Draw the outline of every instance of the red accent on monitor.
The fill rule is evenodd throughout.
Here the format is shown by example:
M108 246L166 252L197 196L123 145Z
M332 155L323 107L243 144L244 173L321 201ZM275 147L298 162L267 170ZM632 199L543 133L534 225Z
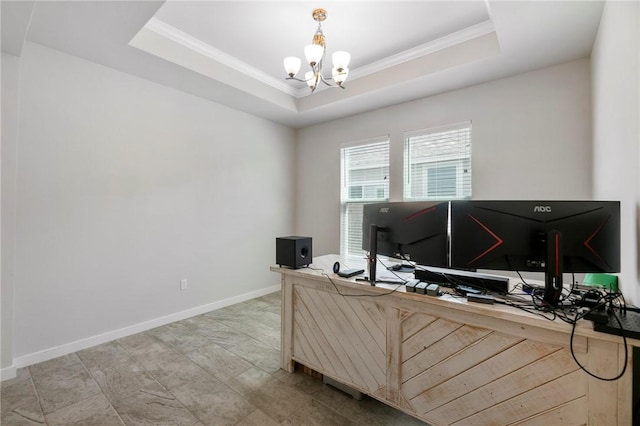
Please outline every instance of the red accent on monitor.
M560 248L560 238L559 234L555 234L555 274L556 276L560 275L560 271L561 259L559 258Z
M600 253L595 250L590 244L593 239L599 232L607 222L609 219L607 218L604 222L599 225L596 229L583 243L585 247L603 262L603 263L608 264L601 256Z
M422 215L436 210L436 209L435 205L434 207L427 208L407 216L403 219L403 222L408 222Z
M503 244L504 241L497 235L492 231L485 225L476 218L469 214L469 217L482 227L485 231L489 233L492 237L496 239L496 243L490 247L482 253L475 258L468 262L468 266L472 264L489 253L494 250L498 247Z

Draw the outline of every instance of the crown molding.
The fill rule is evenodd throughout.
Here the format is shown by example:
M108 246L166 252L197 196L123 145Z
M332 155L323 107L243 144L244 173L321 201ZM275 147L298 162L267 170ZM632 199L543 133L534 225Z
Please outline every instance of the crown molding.
M352 80L376 73L401 64L465 42L487 34L495 32L495 28L491 20L487 20L477 24L463 29L399 53L350 71L349 79Z
M223 52L200 40L156 18L151 18L144 27L145 28L182 46L218 62L272 87L292 96L296 96L298 91L294 88L283 81L276 79L236 58Z
M184 47L220 63L298 99L312 95L306 87L298 89L255 68L240 60L217 49L206 43L156 18L152 18L146 23L145 28ZM496 31L493 23L490 19L442 37L350 71L349 80L350 81L383 71L401 64L433 53ZM329 89L329 87L320 86L316 91Z

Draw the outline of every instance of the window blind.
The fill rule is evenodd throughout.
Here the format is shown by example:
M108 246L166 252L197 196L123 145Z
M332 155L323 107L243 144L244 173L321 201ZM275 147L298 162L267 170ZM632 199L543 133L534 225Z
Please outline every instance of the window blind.
M389 199L389 137L368 140L346 146L341 149L341 254L347 256L362 256L365 252L362 248L362 224L363 206L368 203L385 201Z
M404 200L433 200L470 198L472 189L471 150L471 122L466 122L435 128L405 133L404 160Z

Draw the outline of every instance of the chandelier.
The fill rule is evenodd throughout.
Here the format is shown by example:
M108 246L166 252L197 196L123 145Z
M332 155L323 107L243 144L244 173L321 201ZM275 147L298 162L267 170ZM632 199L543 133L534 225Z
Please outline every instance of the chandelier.
M288 77L285 79L299 81L307 83L313 93L321 82L328 86L344 88L343 84L347 77L349 71L348 66L350 59L350 54L345 51L337 51L333 53L332 58L333 62L332 77L326 79L322 73L326 50L325 37L322 31L321 23L327 18L327 12L323 9L319 8L314 10L312 14L314 20L319 23L311 43L305 47L304 53L311 70L305 73L304 79L300 79L295 77L301 66L301 60L296 57L288 57L284 59L284 67ZM333 80L335 84L330 83L328 80Z

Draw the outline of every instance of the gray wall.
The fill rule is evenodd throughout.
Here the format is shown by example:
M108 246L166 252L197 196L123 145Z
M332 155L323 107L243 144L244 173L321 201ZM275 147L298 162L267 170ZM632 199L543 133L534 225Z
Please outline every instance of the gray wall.
M640 6L638 2L605 2L598 35L592 52L593 96L593 137L594 153L593 157L594 197L621 200L622 238L622 272L620 276L620 286L628 302L640 306L639 261L638 242L640 238L638 227L638 210L640 206L640 69L639 61L640 51Z
M13 348L17 366L60 354L93 343L94 336L118 337L112 332L170 317L176 313L279 285L279 277L268 270L275 258L275 236L292 233L294 132L289 128L29 42L22 53L17 178L16 263ZM188 278L188 290L179 291L179 281Z
M13 314L15 263L15 237L16 209L15 202L16 164L18 129L18 117L19 81L20 61L18 57L8 54L2 53L1 88L2 113L1 120L1 139L2 143L0 152L1 164L1 203L2 207L1 218L1 284L0 311L1 315L0 346L0 370L9 367L13 364Z
M343 143L389 134L391 141L390 196L392 200L402 200L403 132L469 120L472 121L473 199L590 199L592 191L590 67L588 58L567 63L491 82L302 129L298 131L296 222L296 233L313 237L315 255L339 252L340 148Z

